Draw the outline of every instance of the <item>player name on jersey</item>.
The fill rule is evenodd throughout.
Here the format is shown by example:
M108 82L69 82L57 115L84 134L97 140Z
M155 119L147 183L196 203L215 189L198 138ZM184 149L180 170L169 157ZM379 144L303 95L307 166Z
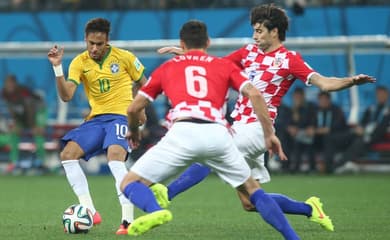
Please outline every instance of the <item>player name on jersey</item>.
M178 56L177 55L174 59L173 57L173 61L178 62L186 60L200 61L205 62L209 62L213 61L214 58L210 56L188 55L182 55Z

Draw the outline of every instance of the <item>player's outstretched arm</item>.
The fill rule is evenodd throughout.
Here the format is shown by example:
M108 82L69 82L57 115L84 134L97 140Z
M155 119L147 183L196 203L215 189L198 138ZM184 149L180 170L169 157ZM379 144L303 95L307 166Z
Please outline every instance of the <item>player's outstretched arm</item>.
M355 85L360 85L368 83L375 83L376 81L377 80L373 77L368 75L362 74L357 75L350 77L339 78L337 77L325 77L318 73L314 73L309 79L310 83L318 87L323 91L337 91L351 87Z
M76 92L77 85L72 82L68 81L66 81L63 71L62 63L62 59L64 54L64 48L62 47L60 48L56 45L49 50L48 55L48 59L50 62L52 64L56 79L57 91L61 99L66 102L71 100L73 97L75 90Z

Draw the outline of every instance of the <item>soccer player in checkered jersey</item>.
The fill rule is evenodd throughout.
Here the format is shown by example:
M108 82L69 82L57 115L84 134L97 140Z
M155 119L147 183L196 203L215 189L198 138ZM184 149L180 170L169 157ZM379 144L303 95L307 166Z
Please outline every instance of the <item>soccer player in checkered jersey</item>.
M338 91L356 85L375 82L375 79L364 74L341 78L323 76L314 70L304 61L299 53L286 49L283 44L288 26L288 18L284 10L273 5L259 5L252 9L250 15L251 24L253 28L253 35L254 43L246 45L224 57L234 63L248 74L252 82L263 95L267 104L270 117L273 122L277 115L277 110L283 97L296 79L300 79L308 86L315 85L323 91ZM243 154L252 170L252 176L262 183L270 182L270 175L264 165L264 149L263 137L260 131L255 131L258 127L256 115L254 114L252 105L248 98L240 94L231 115L234 120L233 126L235 143ZM317 197L311 197L305 202L298 202L280 194L269 194L277 202L284 213L303 215L318 223L327 230L333 231L334 227L329 217L324 214L321 203ZM200 163L194 163L180 177L168 185L167 191L161 184L155 184L152 188L163 206L167 206L170 200L180 193L200 182L210 173L210 169ZM182 54L182 49L173 47L167 47L157 50L161 53L169 53ZM244 209L249 211L254 208L247 197L239 193Z
M127 108L133 99L132 92L137 90L132 88L133 84L138 88L148 81L144 75L144 67L135 55L128 51L109 45L110 22L102 18L95 18L87 22L85 29L85 38L87 50L75 57L69 67L68 80L65 79L62 68L62 59L64 51L55 46L49 50L48 57L53 66L55 73L58 93L62 100L66 102L71 100L79 84L84 84L85 93L88 99L91 110L84 123L77 128L67 133L61 140L63 147L60 156L68 181L81 204L91 209L94 215L93 219L94 225L99 224L102 220L100 215L95 208L89 190L87 179L79 163L79 159L83 157L86 161L99 154L107 154L108 165L115 179L118 196L122 209L122 221L119 228L115 233L119 235L127 234L128 225L133 221L134 217L133 205L122 194L119 188L120 183L127 172L125 164L128 154L129 147L125 135L127 131Z
M183 56L177 56L166 62L155 70L145 86L141 88L133 102L128 109L129 131L127 135L131 146L138 146L140 139L140 132L138 128L139 115L143 109L161 93L165 93L172 105L171 117L173 124L166 134L154 147L149 149L132 167L121 184L122 191L133 203L148 214L136 219L129 228L129 235L140 235L152 228L171 221L172 215L170 211L163 208L158 204L153 192L147 187L153 183L159 182L176 173L180 167L186 166L195 160L199 161L213 169L219 177L244 194L249 196L251 202L265 221L271 225L283 235L285 239L299 239L275 201L266 194L260 187L259 183L251 177L250 168L234 143L226 122L223 109L226 94L230 87L239 91L250 100L260 127L256 130L264 133L265 146L276 153L282 158L286 158L281 147L279 139L275 136L265 101L258 90L248 80L247 75L230 61L213 56L207 55L206 50L209 44L209 40L206 25L198 20L190 20L181 27L180 34L180 43L185 52Z

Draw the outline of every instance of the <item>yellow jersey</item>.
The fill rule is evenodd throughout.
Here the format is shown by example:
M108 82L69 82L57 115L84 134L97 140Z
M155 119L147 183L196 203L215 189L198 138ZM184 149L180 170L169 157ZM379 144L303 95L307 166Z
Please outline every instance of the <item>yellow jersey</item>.
M142 78L145 68L134 54L126 50L120 49L112 46L108 46L109 50L100 62L98 62L90 58L88 51L85 51L74 58L69 67L68 81L72 81L79 86L81 82L84 86L84 90L90 106L91 110L86 119L87 121L97 115L104 114L114 114L127 115L127 108L133 99L132 88L133 83L138 81Z

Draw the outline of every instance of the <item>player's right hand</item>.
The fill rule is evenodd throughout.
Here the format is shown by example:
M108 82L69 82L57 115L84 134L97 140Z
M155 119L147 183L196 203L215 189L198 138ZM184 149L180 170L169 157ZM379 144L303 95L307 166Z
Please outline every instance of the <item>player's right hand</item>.
M62 46L60 49L57 45L55 45L49 50L48 55L48 59L51 63L53 66L57 66L61 64L62 62L62 58L64 53L64 49Z
M375 78L371 76L369 76L365 74L360 74L352 77L352 82L353 80L354 85L361 85L367 83L374 83L376 82L376 78Z
M141 132L138 128L137 130L128 131L125 137L128 141L128 143L131 148L131 149L135 149L139 147L141 139Z
M266 145L268 149L271 158L273 154L277 154L279 156L280 160L284 161L287 160L287 157L282 148L281 142L277 136L273 134L269 137L266 137L265 139Z
M163 47L158 49L157 52L160 54L170 54L179 55L183 55L184 53L183 49L178 47L172 46L166 46L168 47Z

